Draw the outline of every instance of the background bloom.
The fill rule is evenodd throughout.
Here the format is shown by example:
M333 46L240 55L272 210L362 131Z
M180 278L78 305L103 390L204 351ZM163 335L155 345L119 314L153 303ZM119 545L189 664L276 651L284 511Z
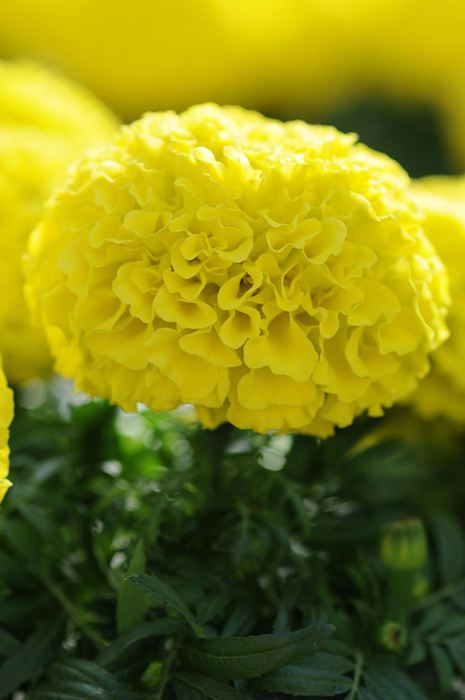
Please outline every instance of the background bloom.
M9 449L8 445L9 427L13 418L13 396L12 391L8 388L5 376L2 369L0 360L0 502L2 501L11 484L7 477L9 470Z
M208 100L233 102L256 107L281 105L288 109L297 104L328 105L350 91L354 81L348 78L354 60L348 60L356 23L341 0L313 0L309 3L298 0L237 0L231 3L220 0L172 0L165 2L158 0L101 0L97 3L90 0L18 0L0 5L0 51L5 56L30 56L59 66L91 88L124 116L132 119L149 109L182 109L192 104ZM351 32L347 31L347 20L351 20Z
M450 279L451 304L448 320L450 338L432 354L432 370L411 398L417 411L427 417L435 417L441 415L463 423L465 419L465 277L463 271L463 263L465 256L465 178L431 177L414 182L413 190L418 203L425 213L424 229L445 265Z
M134 119L147 110L182 108L206 100L237 103L281 115L305 114L308 119L323 120L336 109L367 99L391 100L406 109L414 105L427 106L443 117L457 164L465 162L461 124L465 100L463 47L464 5L461 0L424 0L421 5L413 0L377 0L374 4L363 0L238 0L198 0L194 3L189 0L134 0L130 4L124 0L66 0L20 0L0 3L0 55L6 57L29 56L61 68L84 83L127 118Z
M241 109L202 105L177 116L173 112L152 114L122 130L112 145L102 148L75 167L65 187L56 194L31 243L30 294L38 297L58 371L76 378L79 389L107 398L131 411L139 401L155 409L168 409L183 403L194 403L204 424L211 427L227 420L237 426L257 430L296 430L317 435L329 435L335 426L345 426L366 409L372 416L410 392L428 369L427 354L445 338L446 277L441 264L421 230L416 210L407 195L409 180L399 165L330 127L309 126L301 122L280 123Z
M117 125L110 113L83 89L32 64L0 63L0 347L7 376L14 383L42 373L50 366L50 357L42 332L32 326L23 294L21 264L29 233L40 217L45 200L64 176L69 162L81 154L86 147L110 137Z

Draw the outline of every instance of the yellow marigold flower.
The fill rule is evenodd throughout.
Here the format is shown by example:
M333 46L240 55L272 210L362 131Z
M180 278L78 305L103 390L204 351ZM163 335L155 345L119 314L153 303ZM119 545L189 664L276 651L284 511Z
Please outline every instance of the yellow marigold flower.
M50 367L50 357L43 333L32 325L24 298L21 263L30 232L41 216L44 203L54 188L62 179L70 162L88 146L110 137L116 127L113 117L93 98L80 88L32 64L16 64L0 63L0 351L3 356L5 371L10 381L15 383L43 373Z
M170 409L184 402L196 405L201 422L210 428L226 420L239 427L257 430L297 431L326 436L367 409L372 416L413 390L428 368L427 354L447 336L443 319L447 297L445 270L422 232L416 210L408 197L408 178L399 165L330 127L310 126L301 122L282 123L239 108L204 105L191 108L179 116L172 112L151 114L121 131L114 142L76 165L65 187L56 193L32 240L29 273L30 293L38 298L59 372L76 378L79 388L133 410L139 401L155 409Z
M2 369L0 360L0 502L2 501L11 484L7 477L9 470L9 449L8 445L9 429L13 416L13 396L12 391L8 388L5 376Z
M445 265L449 275L451 300L448 322L450 337L444 344L434 352L431 359L432 371L423 381L411 398L417 411L425 417L435 417L440 415L465 424L465 277L463 268L465 253L465 177L431 177L414 182L413 190L415 197L425 216L424 229Z

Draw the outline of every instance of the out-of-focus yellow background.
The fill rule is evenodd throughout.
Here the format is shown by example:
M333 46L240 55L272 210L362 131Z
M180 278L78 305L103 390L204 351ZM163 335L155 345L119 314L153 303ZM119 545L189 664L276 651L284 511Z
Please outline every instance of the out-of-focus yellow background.
M465 164L464 116L465 112L465 3L461 0L374 0L136 0L4 0L0 5L0 55L7 58L24 57L37 59L62 70L91 88L125 120L132 120L147 110L180 109L201 101L236 103L282 117L302 117L314 121L336 121L349 108L362 104L366 115L366 101L401 110L407 122L411 113L423 109L438 126L452 168L461 169ZM372 131L380 120L379 110L374 112ZM421 175L434 167L420 164Z

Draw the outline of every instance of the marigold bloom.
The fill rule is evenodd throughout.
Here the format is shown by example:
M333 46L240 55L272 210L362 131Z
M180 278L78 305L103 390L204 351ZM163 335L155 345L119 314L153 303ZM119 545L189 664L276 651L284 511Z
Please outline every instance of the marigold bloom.
M465 177L431 177L422 179L414 183L413 191L419 205L423 209L425 217L424 229L445 265L449 275L450 283L451 304L448 320L450 335L449 339L433 353L431 360L432 370L411 397L417 411L425 417L443 416L461 423L465 423L465 276L463 267L465 255Z
M7 385L5 376L2 369L0 360L0 502L2 501L11 484L7 477L9 470L9 449L8 445L9 429L13 416L13 396L12 392Z
M79 156L86 147L111 136L116 127L114 120L96 100L76 86L33 64L16 64L0 63L0 347L7 376L14 383L43 373L50 366L50 355L42 332L32 326L23 294L21 263L30 232L41 216L44 203L56 185L61 181L71 160Z
M241 109L202 105L178 115L171 112L150 114L122 131L113 143L76 165L65 187L56 193L44 219L33 237L29 264L31 293L38 298L59 372L75 378L80 389L110 400L131 411L140 401L155 409L169 409L184 402L196 405L201 422L210 428L226 420L239 427L260 430L298 431L325 436L366 410L374 416L416 387L417 381L428 369L427 354L447 336L443 319L447 297L445 272L430 243L425 239L408 195L408 178L399 165L330 127L310 126L301 122L280 123Z

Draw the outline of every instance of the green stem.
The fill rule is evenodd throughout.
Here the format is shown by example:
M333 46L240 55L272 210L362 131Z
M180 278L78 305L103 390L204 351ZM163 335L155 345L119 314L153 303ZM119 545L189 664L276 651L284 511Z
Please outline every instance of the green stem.
M162 677L160 683L160 687L157 694L157 700L163 700L164 695L166 686L170 678L170 672L176 656L177 650L175 646L173 646L169 653L164 666L162 673Z
M207 467L207 474L208 481L205 485L207 489L217 495L222 492L223 484L222 463L231 430L231 425L226 423L213 430L202 430L199 439L199 452Z
M360 683L362 679L362 674L364 662L364 658L361 652L356 652L356 663L353 682L351 690L347 700L355 700L357 694L359 689Z
M49 590L65 611L73 622L94 645L99 651L109 645L108 642L105 640L88 625L81 617L78 611L63 591L63 590L47 577L44 577L44 582Z

